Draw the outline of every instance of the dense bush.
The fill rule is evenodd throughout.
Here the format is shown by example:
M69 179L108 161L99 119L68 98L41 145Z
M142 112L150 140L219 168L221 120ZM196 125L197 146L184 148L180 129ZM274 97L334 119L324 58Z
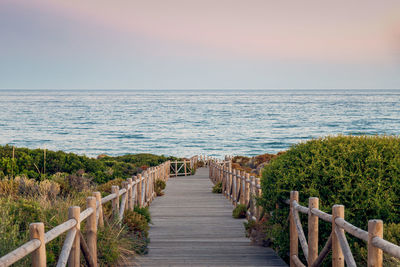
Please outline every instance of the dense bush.
M212 193L222 193L222 182L218 182L213 186L212 191Z
M12 157L13 153L12 146L7 145L5 146L0 146L0 179L3 176L11 176L24 175L30 178L39 179L44 179L57 173L67 173L71 175L82 174L84 173L91 177L93 182L100 184L116 178L126 178L136 174L142 171L141 166L156 166L168 160L175 160L178 158L172 157L160 156L149 154L142 154L126 155L114 157L103 155L99 156L97 159L61 151L54 151L46 150L46 155L42 149L15 148L14 158Z
M273 242L273 247L286 259L289 247L288 216L289 208L283 201L289 198L289 191L294 190L299 191L300 203L307 206L309 197L319 197L321 210L331 213L331 207L335 204L343 204L345 208L345 219L360 228L367 229L368 219L381 219L387 224L400 224L400 212L398 208L400 204L400 138L396 137L370 136L338 136L324 138L295 145L285 153L273 160L264 169L261 182L263 194L260 203L272 215L267 223L269 227L268 236ZM363 242L354 238L350 238L349 242L359 263L365 262L365 254L361 253L364 246ZM321 243L327 239L330 233L330 224L320 223ZM387 237L394 241L400 238L396 235ZM391 226L390 228L386 227L393 232L396 227ZM306 223L303 224L306 231Z
M238 204L234 209L232 213L233 218L239 219L240 218L246 218L246 215L247 209L246 205L242 204Z

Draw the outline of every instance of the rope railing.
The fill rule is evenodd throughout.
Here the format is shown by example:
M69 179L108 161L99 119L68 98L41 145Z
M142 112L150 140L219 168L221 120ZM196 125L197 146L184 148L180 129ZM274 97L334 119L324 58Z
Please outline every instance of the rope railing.
M359 228L344 220L344 205L334 205L332 208L332 215L319 210L319 199L315 197L310 197L308 203L308 208L299 204L299 193L296 191L291 191L289 200L282 201L290 206L289 212L290 250L290 266L295 266L300 267L304 266L315 267L320 266L331 250L332 254L332 267L343 267L346 262L346 266L356 266L355 260L351 251L346 237L346 233L367 242L368 252L367 266L380 267L383 265L383 252L400 259L400 246L383 239L383 224L382 220L369 220L368 225L368 231ZM222 183L222 192L227 198L231 200L233 205L242 204L246 205L247 209L247 219L258 221L264 216L262 208L255 204L255 199L261 196L261 192L260 179L240 170L232 169L232 157L225 157L225 161L214 158L209 159L209 176L214 184L220 182ZM318 237L319 219L332 224L332 229L329 238L321 251L318 254L318 246L319 242ZM308 215L308 235L306 239L298 212ZM299 247L299 241L306 263L301 262L298 251Z
M102 198L100 192L94 192L93 196L87 197L86 208L82 213L79 206L73 206L68 209L68 220L45 233L44 228L44 223L31 223L29 227L30 236L30 240L21 246L5 255L0 258L0 267L9 266L29 255L32 256L31 262L34 267L42 267L46 266L46 244L50 242L62 234L67 233L62 249L57 262L57 267L69 266L76 267L80 267L80 253L82 253L88 266L93 267L98 266L97 261L97 229L104 226L104 217L102 205L112 201L112 213L115 219L121 222L124 216L125 210L133 210L134 206L149 206L156 196L155 189L155 181L159 179L167 181L170 176L170 168L171 162L167 161L155 167L151 167L136 176L129 178L123 182L120 190L119 186L112 186L110 195ZM86 220L86 240L84 237L80 228L81 223Z

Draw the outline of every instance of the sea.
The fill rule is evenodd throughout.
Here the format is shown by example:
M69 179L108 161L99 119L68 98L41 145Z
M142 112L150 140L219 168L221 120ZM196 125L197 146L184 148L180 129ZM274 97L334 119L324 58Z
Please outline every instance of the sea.
M0 145L13 145L18 147L41 148L71 152L94 157L100 154L115 155L148 153L188 157L199 154L220 157L227 155L243 155L250 156L267 153L275 153L289 149L294 144L316 138L341 134L348 135L400 135L400 90L246 90L0 90Z

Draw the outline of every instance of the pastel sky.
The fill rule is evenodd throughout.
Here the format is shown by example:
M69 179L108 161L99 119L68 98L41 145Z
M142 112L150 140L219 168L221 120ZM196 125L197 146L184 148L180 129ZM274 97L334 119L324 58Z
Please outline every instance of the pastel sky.
M332 1L310 0L294 1L256 0L80 0L56 1L52 0L0 0L0 89L134 89L259 88L400 88L400 0L338 0Z

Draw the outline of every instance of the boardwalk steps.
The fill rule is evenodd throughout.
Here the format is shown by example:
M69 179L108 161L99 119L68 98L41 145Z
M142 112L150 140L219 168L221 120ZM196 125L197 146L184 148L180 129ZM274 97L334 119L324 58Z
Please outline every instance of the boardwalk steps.
M209 178L208 169L202 168L197 170L196 175L192 176L172 178L168 181L165 195L155 199L150 207L153 224L150 231L149 255L135 258L124 266L288 266L276 254L272 249L258 246L251 245L249 239L244 236L244 220L232 219L232 204L220 194L211 193L212 184Z

